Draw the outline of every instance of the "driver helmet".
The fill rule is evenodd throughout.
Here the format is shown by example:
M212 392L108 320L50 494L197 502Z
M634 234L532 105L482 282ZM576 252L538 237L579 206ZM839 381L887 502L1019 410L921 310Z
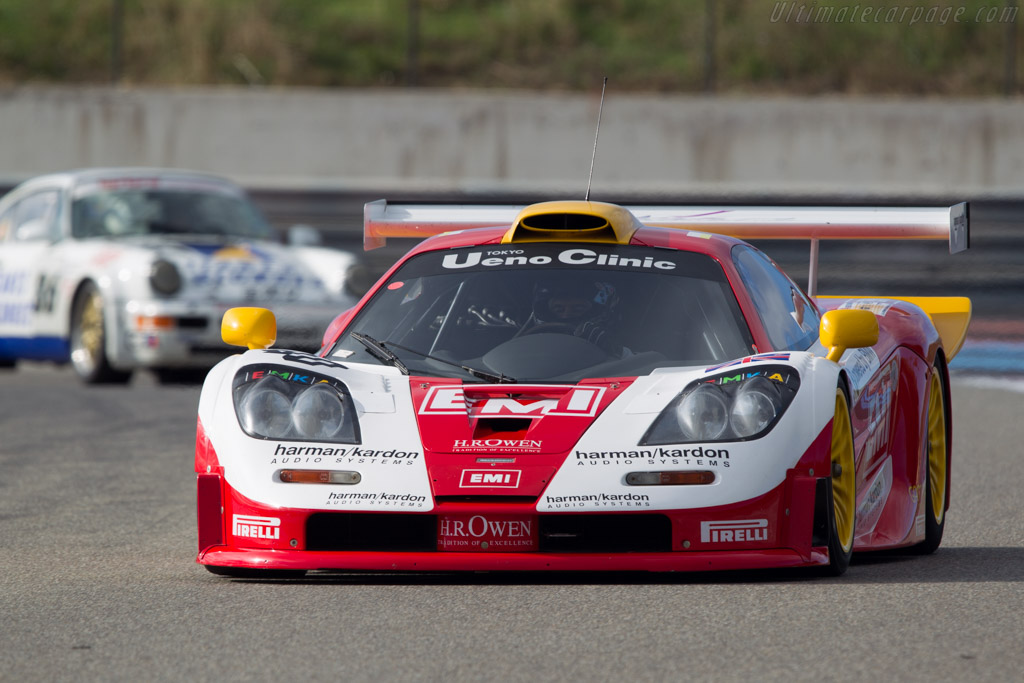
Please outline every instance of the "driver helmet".
M614 288L610 283L569 278L539 283L534 287L533 315L536 323L562 323L568 325L576 325L585 321L607 316L611 313L618 301Z

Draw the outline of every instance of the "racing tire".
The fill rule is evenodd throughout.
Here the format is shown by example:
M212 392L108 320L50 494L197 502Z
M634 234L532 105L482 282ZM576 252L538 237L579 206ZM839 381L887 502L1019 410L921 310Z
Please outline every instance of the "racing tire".
M70 338L70 354L72 366L77 376L86 384L124 384L130 380L132 372L116 370L110 366L106 353L105 346L107 337L103 298L97 286L87 281L80 290L73 305L72 312Z
M930 554L935 552L941 543L944 530L946 504L949 481L948 445L949 441L948 420L948 411L945 399L946 378L944 370L939 363L932 370L929 386L927 416L925 426L925 451L927 462L925 481L925 540L910 549L916 554Z
M838 577L847 571L852 557L855 533L856 491L856 481L853 434L849 401L845 385L836 389L834 416L830 451L831 471L830 475L829 536L828 546L829 564L823 568L825 574Z
M17 359L5 358L0 358L0 370L11 370L15 368L17 363Z
M306 574L306 570L281 570L261 569L241 567L235 567L203 565L212 574L233 578L248 579L296 579L301 578Z

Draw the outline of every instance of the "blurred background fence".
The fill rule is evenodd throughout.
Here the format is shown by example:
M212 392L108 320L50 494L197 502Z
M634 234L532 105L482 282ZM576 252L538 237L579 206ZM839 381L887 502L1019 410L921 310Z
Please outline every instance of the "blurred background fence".
M34 174L86 166L139 165L194 168L227 175L245 185L276 224L308 223L321 229L331 245L358 249L362 203L367 199L524 202L584 195L603 76L610 78L591 198L617 202L923 204L972 201L972 250L951 258L941 244L822 244L821 292L969 294L995 330L1024 328L1024 105L1018 67L1022 58L1017 0L866 2L763 0L556 0L250 0L1 0L0 10L0 190ZM804 244L761 245L800 280L808 267ZM368 257L378 270L405 245Z

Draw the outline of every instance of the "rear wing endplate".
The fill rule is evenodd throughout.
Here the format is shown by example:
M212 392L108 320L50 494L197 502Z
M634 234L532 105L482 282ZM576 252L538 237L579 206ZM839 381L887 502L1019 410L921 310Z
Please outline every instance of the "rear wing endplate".
M645 226L697 230L744 239L804 239L810 241L811 250L807 294L816 296L819 240L915 239L948 241L950 254L969 249L969 208L966 202L947 207L807 207L773 206L746 207L712 206L624 206ZM366 203L364 210L364 248L368 250L384 246L388 237L422 238L451 231L482 227L510 226L525 205L462 205L388 204L385 199Z

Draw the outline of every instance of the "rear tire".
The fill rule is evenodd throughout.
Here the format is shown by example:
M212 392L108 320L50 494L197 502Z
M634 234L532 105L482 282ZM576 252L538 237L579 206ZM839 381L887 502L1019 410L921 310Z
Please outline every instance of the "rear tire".
M946 380L944 370L939 363L933 369L929 383L928 412L926 420L925 449L927 464L925 488L925 523L926 527L925 540L911 549L917 554L930 554L936 551L941 543L944 530L946 501L949 482L948 459L948 414L945 398Z
M835 406L830 453L831 467L831 504L829 508L829 563L824 573L833 576L842 575L848 569L853 553L856 505L856 479L854 459L854 445L849 403L845 387L841 386L836 389Z
M128 383L132 372L116 370L110 366L106 353L106 341L107 337L103 298L97 286L88 281L81 288L75 300L72 311L70 339L71 363L76 374L85 384L99 384L103 383L120 384Z

